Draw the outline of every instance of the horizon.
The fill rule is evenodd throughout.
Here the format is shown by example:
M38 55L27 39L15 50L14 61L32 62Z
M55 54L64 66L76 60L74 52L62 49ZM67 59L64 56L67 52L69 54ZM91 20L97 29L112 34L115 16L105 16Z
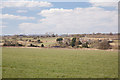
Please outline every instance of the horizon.
M109 33L116 34L120 34L117 32L108 32L104 33L98 32L93 32L89 33L65 33L59 34L55 33L49 34L45 33L41 34L6 34L0 35L1 36L9 36L20 35L24 35L28 36L33 35L53 35L51 34L58 35L72 35L81 34L79 35L85 34L89 34L87 35L92 34L98 34L96 33L105 34L111 34Z

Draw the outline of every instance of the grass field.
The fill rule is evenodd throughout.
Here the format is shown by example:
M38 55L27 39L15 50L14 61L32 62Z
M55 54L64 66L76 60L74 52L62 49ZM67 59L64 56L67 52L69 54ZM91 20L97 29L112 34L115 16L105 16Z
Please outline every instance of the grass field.
M118 55L117 51L111 51L93 50L84 50L66 49L47 49L29 48L3 48L3 78L113 78L118 77Z

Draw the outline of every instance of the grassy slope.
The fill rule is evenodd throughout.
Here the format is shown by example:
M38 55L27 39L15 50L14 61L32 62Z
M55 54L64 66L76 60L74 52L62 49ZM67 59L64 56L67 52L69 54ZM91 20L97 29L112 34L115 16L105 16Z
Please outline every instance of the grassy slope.
M40 44L44 44L45 48L46 47L55 43L56 43L56 38L58 37L53 37L49 38L38 38L44 43L34 43L33 41L33 44L40 46L42 45ZM37 41L39 39L27 38L23 38L23 40L29 39L27 40L32 40L35 41L33 40ZM28 42L28 44L31 44L31 42Z
M46 46L51 45L55 43L56 43L56 37L51 37L53 38L40 38L41 42L42 41L44 42L40 44L39 46L42 44L44 44ZM47 41L47 42L46 43L46 41Z
M92 50L72 50L62 49L37 49L11 48L3 48L3 78L54 78L59 77L59 78L63 77L76 78L76 77L81 78L108 78L117 77L118 72L118 53L114 51L104 51L96 50L98 51Z

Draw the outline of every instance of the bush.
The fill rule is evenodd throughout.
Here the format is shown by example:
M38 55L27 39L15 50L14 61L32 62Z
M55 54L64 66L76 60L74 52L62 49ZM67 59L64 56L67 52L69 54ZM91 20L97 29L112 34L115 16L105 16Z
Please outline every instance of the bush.
M4 42L3 46L7 46L6 42L5 44Z
M2 45L5 46L24 46L22 44L9 42L6 42Z
M42 41L38 40L37 41L38 43L42 43Z
M85 43L84 44L83 42L82 47L86 48L90 48L88 46L88 42Z
M39 47L39 46L32 44L31 43L29 47Z
M63 40L63 38L57 38L56 41L59 42Z
M78 41L78 45L81 45L83 43L80 41Z
M73 38L71 44L72 47L74 47L76 42L76 38Z
M42 44L41 47L44 47L44 44Z
M18 46L24 46L22 44L18 44Z
M75 45L74 41L73 43L72 41L71 46L74 47Z
M93 40L90 44L90 48L98 48L99 42L100 41L96 40L94 42Z
M98 49L110 49L111 46L110 45L108 41L106 40L104 40L98 44Z

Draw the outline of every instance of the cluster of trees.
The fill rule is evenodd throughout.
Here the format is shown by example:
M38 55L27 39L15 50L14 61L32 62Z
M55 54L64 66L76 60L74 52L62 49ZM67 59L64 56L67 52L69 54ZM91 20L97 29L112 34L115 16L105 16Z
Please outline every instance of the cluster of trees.
M41 46L36 45L32 43L30 45L25 43L20 43L17 41L16 40L10 41L5 40L3 46L14 46L23 47L21 46L26 47L24 46L33 47L44 47L44 44L41 44ZM39 40L37 40L37 43L43 43Z
M62 48L66 47L81 48L90 48L105 49L111 49L111 46L109 41L105 40L100 41L96 40L91 41L93 42L85 41L80 40L80 38L86 36L85 34L81 35L79 34L75 34L77 35L71 35L73 36L72 40L71 37L63 37L65 38L60 37L56 39L57 44L56 47L64 47ZM43 43L42 45L43 42L40 40L39 36L34 36L33 38L35 39L24 39L23 37L28 37L30 36L24 36L20 37L22 36L13 36L12 39L12 41L8 41L6 36L5 38L4 36L4 42L3 46L26 46L27 43L27 42L31 45L27 45L29 47L45 47ZM56 36L53 34L49 35L52 37L56 37L57 35ZM17 42L21 41L24 43L26 44L21 44ZM113 35L111 32L109 35ZM35 44L37 44L41 45L39 46ZM100 34L95 34L98 35L102 35ZM119 45L119 47L117 46L119 49L120 47ZM10 38L11 40L11 37L7 37ZM47 33L46 35L48 35ZM19 38L19 41L18 40ZM51 45L50 46L51 48Z
M72 40L68 39L66 41L62 38L57 38L56 40L60 47L71 47L69 46L76 48L91 48L104 49L111 49L111 47L109 43L109 41L105 40L99 41L101 42L97 41L97 40L90 43L86 41L87 42L82 42L78 39L80 38L73 37L75 38L70 39Z
M56 40L59 44L59 46L64 47L69 47L69 46L73 47L77 47L78 49L79 45L82 45L82 47L88 48L88 43L82 43L79 39L79 38L74 37L74 39L73 37L71 41L69 38L65 39L61 38L57 38ZM64 40L64 41L63 42L63 40Z
M79 44L80 45L83 43L78 39L80 38L72 38L71 44L69 44L73 47L77 46L77 48Z
M25 46L22 44L17 43L19 42L12 42L8 41L4 43L3 46Z
M100 42L96 40L97 41L92 42L91 45L92 48L103 49L111 49L112 47L109 42L110 41L104 40L100 41Z
M29 47L44 47L44 44L40 44L42 45L40 46L34 44L30 44Z

